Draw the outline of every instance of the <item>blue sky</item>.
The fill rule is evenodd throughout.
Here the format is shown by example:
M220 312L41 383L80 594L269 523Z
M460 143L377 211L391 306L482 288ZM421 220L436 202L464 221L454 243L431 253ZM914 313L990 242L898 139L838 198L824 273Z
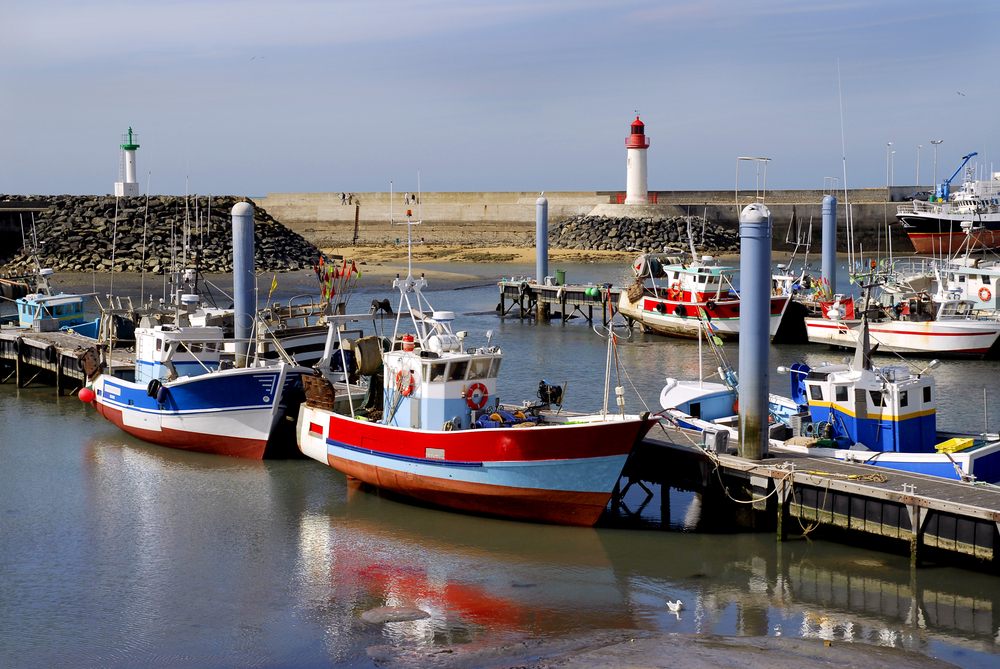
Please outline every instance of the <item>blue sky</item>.
M167 194L197 193L261 195L271 192L365 191L415 188L418 168L423 191L625 190L625 136L638 108L652 141L648 156L650 190L732 189L738 156L769 156L768 188L822 188L826 176L843 177L838 59L849 187L885 186L887 141L896 185L916 184L918 144L922 186L932 183L933 139L940 139L938 177L950 176L966 153L978 151L980 164L1000 172L1000 2L899 2L703 0L699 2L606 1L464 2L449 0L374 0L348 3L308 1L90 2L83 0L5 0L0 9L0 194L105 194L117 179L120 136L130 125L139 136L139 190Z

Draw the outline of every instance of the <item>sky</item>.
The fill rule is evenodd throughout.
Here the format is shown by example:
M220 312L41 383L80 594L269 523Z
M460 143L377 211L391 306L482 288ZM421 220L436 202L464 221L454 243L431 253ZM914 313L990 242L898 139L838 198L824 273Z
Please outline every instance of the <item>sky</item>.
M0 194L107 194L118 179L121 137L130 126L138 136L138 180L141 193L262 195L285 192L357 192L416 189L419 169L421 191L568 191L625 190L626 137L637 110L647 129L649 190L734 189L739 156L768 157L767 189L820 189L827 185L869 187L918 184L929 187L933 180L934 140L944 140L938 147L938 179L948 178L969 152L983 171L1000 171L1000 1L703 0L674 2L603 0L487 2L449 0L114 2L79 0L3 0L0 14ZM740 167L740 188L755 187L754 170Z

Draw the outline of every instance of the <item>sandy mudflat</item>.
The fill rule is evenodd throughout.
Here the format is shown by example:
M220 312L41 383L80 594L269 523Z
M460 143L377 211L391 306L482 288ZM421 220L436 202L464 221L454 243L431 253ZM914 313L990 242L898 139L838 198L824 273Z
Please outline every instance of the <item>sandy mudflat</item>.
M846 667L869 669L947 669L956 665L926 655L902 649L839 641L828 642L788 637L761 637L705 636L621 631L615 630L552 640L536 639L491 646L481 646L475 643L459 646L410 650L389 645L369 648L368 655L386 667L436 667L450 669L517 667L525 669L716 669L842 669Z

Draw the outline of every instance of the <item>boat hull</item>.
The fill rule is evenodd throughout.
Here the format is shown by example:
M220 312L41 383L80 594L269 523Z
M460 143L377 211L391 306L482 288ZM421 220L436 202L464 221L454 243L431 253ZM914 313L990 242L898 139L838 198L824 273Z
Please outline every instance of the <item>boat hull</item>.
M606 422L527 428L503 428L437 432L395 427L355 420L306 405L299 410L298 445L304 454L373 486L453 509L523 520L573 525L593 526L605 508L633 446L643 437L653 423L643 419L611 420Z
M102 374L94 383L95 398L93 404L100 414L126 432L153 444L199 452L258 459L262 458L269 438L283 410L283 397L298 380L298 368L279 365L271 368L243 368L183 378L162 385L166 392L163 404L147 394L147 386Z
M922 322L894 321L869 324L872 345L878 343L880 351L939 356L981 358L988 352L1000 335L1000 322L980 320L957 320L953 321L928 321ZM854 348L857 344L857 330L861 324L860 320L834 321L823 318L805 318L808 342Z
M965 249L989 249L1000 248L1000 216L995 214L982 216L960 215L956 214L949 216L919 215L917 212L897 215L917 254L952 254ZM964 222L972 222L975 226L975 231L968 235L960 225Z

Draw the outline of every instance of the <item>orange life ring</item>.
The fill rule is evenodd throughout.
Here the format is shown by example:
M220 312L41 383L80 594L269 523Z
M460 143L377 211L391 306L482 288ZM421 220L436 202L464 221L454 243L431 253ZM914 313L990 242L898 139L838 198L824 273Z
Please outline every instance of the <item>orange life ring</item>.
M408 386L404 388L405 382L402 381L404 372L402 370L397 373L396 380L396 388L401 389L403 396L410 396L414 390L414 378L412 372L408 371L406 373L408 376Z
M488 400L488 389L481 383L474 383L469 389L467 396L467 400L468 406L472 409L477 410L485 406ZM478 402L473 398L477 391L482 393Z
M984 286L979 289L978 294L981 301L987 301L991 299L991 292L989 288Z
M673 283L670 288L668 292L668 299L673 300L680 300L683 296L683 292L681 289L681 285L679 280Z

